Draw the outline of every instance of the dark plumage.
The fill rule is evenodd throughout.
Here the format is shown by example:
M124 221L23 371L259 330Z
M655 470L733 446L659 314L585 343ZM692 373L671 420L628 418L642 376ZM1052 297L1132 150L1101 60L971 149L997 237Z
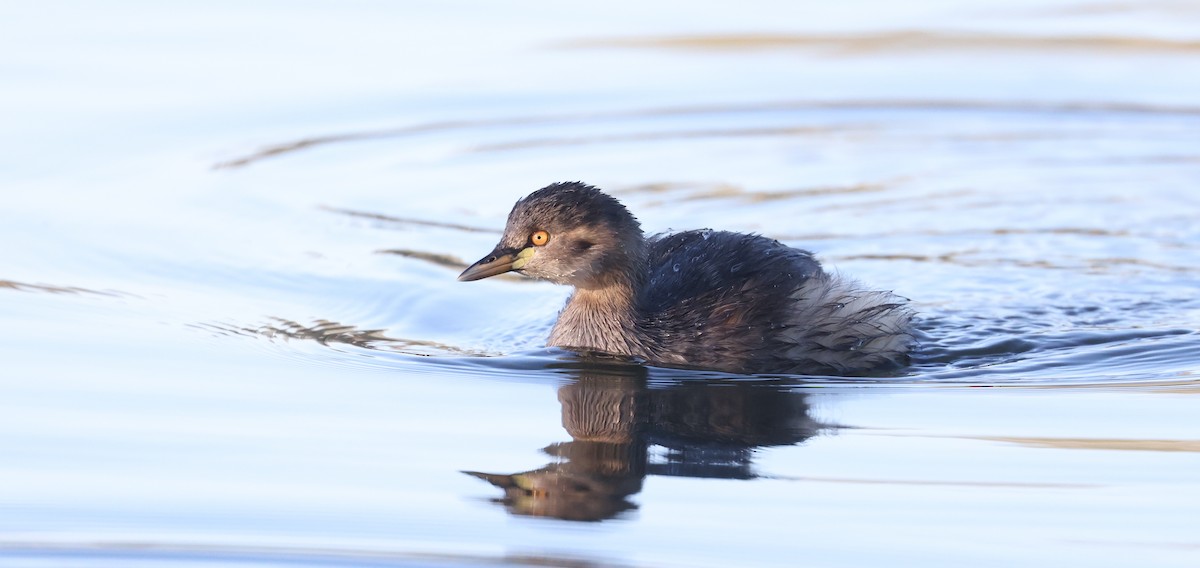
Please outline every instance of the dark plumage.
M518 201L509 216L503 236L493 252L464 271L459 280L475 280L514 270L532 277L576 287L550 335L548 345L631 356L662 365L706 368L742 373L812 373L861 374L904 365L913 338L909 327L912 316L903 299L889 293L862 290L853 282L825 272L810 253L761 236L720 231L696 230L645 238L635 217L618 201L590 185L575 182L551 184Z

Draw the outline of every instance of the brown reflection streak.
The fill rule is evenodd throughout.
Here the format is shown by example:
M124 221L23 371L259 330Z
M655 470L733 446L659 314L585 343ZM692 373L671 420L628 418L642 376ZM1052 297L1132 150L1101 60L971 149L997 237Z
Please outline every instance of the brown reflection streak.
M844 57L888 52L985 50L998 51L1077 51L1119 53L1200 53L1200 41L1180 40L1139 36L1040 36L903 30L877 33L855 34L725 34L661 37L601 39L572 41L558 44L566 48L622 48L736 52L799 49L826 49Z
M991 389L1048 390L1103 390L1110 391L1116 388L1124 394L1161 395L1161 394L1200 395L1200 379L1158 380L1145 380L1133 379L1127 382L1111 379L1093 383L1075 383L1043 384L988 382L954 382L939 379L939 384L925 383L924 386L938 388L985 387ZM1174 374L1181 377L1189 377L1197 373L1181 371Z
M998 236L1017 235L1080 235L1094 237L1127 238L1140 238L1153 239L1154 237L1134 234L1128 231L1081 227L1063 227L1059 228L1027 229L1019 228L971 229L947 231L937 230L892 231L884 233L870 233L842 234L824 233L773 235L775 239L796 241L809 240L851 239L881 239L902 236L957 237L972 235L994 235Z
M439 266L451 268L458 271L465 270L468 264L453 256L449 255L406 249L386 249L376 251L377 254L390 254L432 263ZM533 283L537 280L514 273L503 273L489 278L492 280L502 280L516 282L524 282Z
M907 197L888 199L879 199L867 202L831 204L813 208L813 212L833 212L847 210L854 212L863 210L880 209L895 206L911 206L915 205L912 199ZM951 203L955 198L970 197L978 197L978 192L970 190L961 189L927 193L921 199L920 205L927 209L941 209L947 207L944 203ZM962 205L956 205L955 209L961 209Z
M1104 439L1070 438L1002 437L974 437L973 439L1011 443L1030 447L1064 449L1102 450L1143 451L1170 452L1200 452L1200 440L1164 440L1134 439Z
M1079 259L1083 264L1069 264L1057 263L1046 260L1032 260L1009 258L991 258L969 259L963 257L980 252L972 250L934 255L900 254L868 254L829 256L828 259L839 261L872 260L904 260L908 261L952 264L967 267L977 267L1012 266L1026 268L1057 270L1081 270L1093 273L1107 273L1115 266L1130 266L1182 273L1200 272L1200 268L1186 266L1168 265L1132 258L1111 258Z
M999 235L1040 234L1059 234L1114 237L1126 237L1131 235L1127 230L1114 230L1094 228L1059 228L1037 229L1013 229L999 228L988 231L992 234Z
M322 345L339 344L350 345L364 349L396 352L414 355L429 355L429 352L413 351L417 348L429 348L438 353L481 355L481 353L431 341L387 337L382 329L359 329L352 325L319 319L314 321L312 325L306 325L283 318L270 318L277 323L254 327L243 327L220 324L193 324L194 327L223 335L234 335L248 337L261 337L273 340L277 338L288 340L312 340Z
M263 159L326 144L377 139L397 138L427 133L488 127L540 124L560 124L585 121L674 116L690 116L828 109L863 110L981 111L1004 112L1071 113L1111 113L1200 115L1200 107L1155 105L1109 102L1055 103L1028 101L933 100L911 99L862 99L850 101L783 101L743 104L656 108L625 111L545 115L507 118L433 122L403 127L319 136L271 145L247 155L214 164L212 169L230 169L245 166Z
M776 479L792 481L829 483L850 484L887 485L936 486L961 487L1018 488L1086 489L1100 487L1100 485L1071 483L1039 483L967 481L913 480L852 478L820 477L806 477L772 476L771 479Z
M889 186L882 184L864 183L844 186L815 187L773 191L753 191L729 184L716 185L705 191L696 191L682 197L678 201L698 201L720 199L736 199L740 201L751 203L757 203L803 197L813 197L825 195L834 195L882 192L887 190Z
M368 219L401 225L411 225L444 228L465 232L498 234L502 232L494 229L476 227L453 223L397 217L377 213L345 209L326 206L319 206L321 210L348 216Z
M543 147L553 147L573 145L585 145L624 142L638 142L683 139L714 138L807 136L835 134L850 130L868 128L863 125L846 125L834 128L822 127L741 128L670 131L584 137L558 138L548 138L480 145L469 150L473 152L488 152L505 151Z
M393 566L543 566L549 568L623 568L631 566L604 559L591 560L578 555L558 556L547 554L502 554L438 552L418 552L365 547L343 548L314 546L213 544L148 540L90 540L74 542L57 539L43 540L0 540L0 551L25 551L66 553L82 559L105 558L116 552L135 560L124 564L144 564L146 560L163 559L152 565L169 565L183 558L200 564L223 565L239 564L268 565L328 565L347 566L370 565Z
M38 284L31 284L5 280L0 280L0 289L8 289L27 292L41 292L55 294L80 294L97 295L113 297L135 297L131 294L114 291L100 291L77 287L68 287Z
M1101 130L1080 130L1058 131L1031 130L1027 131L1004 131L987 133L955 134L946 134L940 139L950 142L999 142L1054 141L1064 140L1091 139L1106 133Z
M714 187L719 187L723 184L711 184L700 182L654 182L650 183L645 183L620 186L616 186L606 191L615 195L632 194L652 194L665 193L678 190Z
M1012 10L1011 14L1036 17L1051 16L1081 16L1112 15L1141 12L1148 13L1154 13L1183 18L1200 14L1200 6L1186 1L1157 1L1145 0L1137 2L1098 2L1075 5L1046 7L1035 9ZM1002 12L1003 15L1010 15L1010 12Z
M438 265L459 270L464 270L468 264L455 257L448 255L405 249L386 249L377 251L378 254L389 254L422 260Z
M486 126L518 125L542 122L547 119L540 117L518 117L517 118L450 121L439 121L402 127L311 137L267 146L254 153L238 158L214 164L213 169L237 168L259 160L316 146L336 143L398 137L427 133Z
M653 207L677 203L681 201L736 200L749 203L757 203L798 198L869 193L880 193L892 190L897 184L910 180L906 177L899 177L881 182L868 182L839 186L818 186L779 190L751 190L739 185L723 183L685 182L659 182L618 187L610 191L615 194L660 194L672 192L680 192L671 196L669 201L646 201L641 204L647 207ZM837 238L830 235L822 238Z
M1140 162L1145 163L1200 163L1200 155L1159 155L1157 156L1146 156L1128 159L1132 163L1136 163Z
M1017 436L967 436L888 433L874 433L878 436L932 438L989 441L1015 444L1037 448L1094 450L1176 452L1200 452L1200 440L1140 439L1082 438L1025 437ZM1047 388L1111 388L1111 386L1091 385L1055 385ZM1173 391L1169 389L1146 390L1146 385L1138 384L1132 392L1168 393ZM1151 389L1155 383L1149 383ZM1195 386L1194 382L1188 386Z

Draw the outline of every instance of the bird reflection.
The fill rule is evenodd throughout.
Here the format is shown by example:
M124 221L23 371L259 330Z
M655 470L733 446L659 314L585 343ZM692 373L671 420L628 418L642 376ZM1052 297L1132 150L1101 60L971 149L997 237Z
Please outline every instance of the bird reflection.
M513 514L581 521L601 521L637 507L627 499L640 491L646 475L736 479L756 478L752 463L755 448L794 445L833 427L810 418L806 396L776 382L685 379L664 384L648 380L645 368L639 366L574 368L575 378L558 390L563 426L573 440L550 445L543 450L556 460L541 469L511 474L463 472L485 480L504 491L504 496L495 500Z

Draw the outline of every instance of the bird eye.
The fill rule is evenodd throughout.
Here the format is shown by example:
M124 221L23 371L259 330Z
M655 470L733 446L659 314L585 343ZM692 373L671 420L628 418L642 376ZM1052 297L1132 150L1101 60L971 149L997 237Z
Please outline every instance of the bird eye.
M535 246L544 246L548 241L550 236L548 232L541 230L532 233L530 237L530 242Z

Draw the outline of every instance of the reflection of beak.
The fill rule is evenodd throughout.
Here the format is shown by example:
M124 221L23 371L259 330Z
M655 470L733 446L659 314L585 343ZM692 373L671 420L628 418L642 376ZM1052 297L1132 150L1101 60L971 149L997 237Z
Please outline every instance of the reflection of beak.
M510 475L493 474L480 472L468 471L462 471L462 473L484 480L499 488L503 489L516 488L518 484L515 479L516 476Z
M458 281L473 281L494 276L516 270L520 270L534 253L533 247L528 247L519 251L497 247L492 253L470 266L458 277Z
M496 487L504 490L509 497L546 497L548 493L546 485L559 478L544 469L509 475L497 474L469 471L462 471L462 473L484 480Z

